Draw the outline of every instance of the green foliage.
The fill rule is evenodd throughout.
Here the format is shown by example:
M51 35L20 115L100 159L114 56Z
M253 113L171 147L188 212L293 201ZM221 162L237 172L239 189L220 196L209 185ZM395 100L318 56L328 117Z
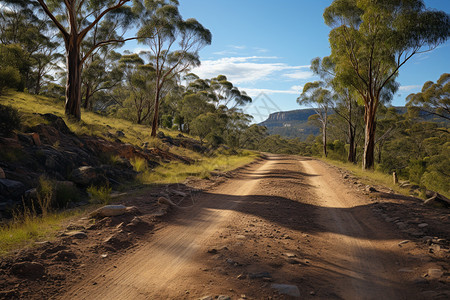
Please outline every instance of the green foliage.
M7 106L0 104L0 135L9 135L12 131L20 128L21 123L21 119L17 109L14 108L10 106Z
M87 190L88 194L90 194L90 202L94 204L102 204L107 205L110 203L111 199L111 194L112 188L108 186L98 187L94 186L90 186Z
M412 108L416 107L425 112L436 116L445 120L450 120L450 73L443 73L440 77L436 83L428 81L424 84L421 93L411 94L407 97L408 104L406 105Z
M38 195L38 203L42 213L44 215L48 214L51 209L55 208L62 209L67 208L69 203L73 203L79 200L80 196L78 191L74 185L70 182L52 180L44 176L40 176L37 189Z
M450 17L444 12L426 10L422 0L403 1L381 0L376 1L366 0L335 0L324 12L325 23L332 27L329 37L331 52L330 58L335 65L334 69L337 81L342 87L354 89L365 104L365 120L366 136L363 161L363 168L372 168L374 164L375 134L376 113L380 104L389 102L399 85L395 82L399 70L414 54L434 49L438 45L446 41L450 35Z
M147 161L143 158L136 156L131 159L130 158L130 162L136 172L144 172L148 170L148 165Z
M170 128L169 129L173 127L173 119L172 115L171 115L166 114L161 117L161 123L162 127L166 128Z

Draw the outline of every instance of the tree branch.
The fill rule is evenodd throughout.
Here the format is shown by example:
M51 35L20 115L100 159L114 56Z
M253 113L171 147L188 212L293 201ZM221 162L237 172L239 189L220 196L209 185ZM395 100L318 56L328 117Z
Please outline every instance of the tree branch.
M44 11L50 18L61 32L63 35L65 42L67 42L68 38L69 35L65 29L62 25L51 12L48 7L45 3L44 0L38 0Z
M106 9L103 12L99 14L95 20L88 26L80 32L79 37L78 36L79 41L83 40L87 33L102 19L104 15L113 10L121 7L126 3L130 1L131 0L120 0L117 4ZM38 0L40 1L42 0Z

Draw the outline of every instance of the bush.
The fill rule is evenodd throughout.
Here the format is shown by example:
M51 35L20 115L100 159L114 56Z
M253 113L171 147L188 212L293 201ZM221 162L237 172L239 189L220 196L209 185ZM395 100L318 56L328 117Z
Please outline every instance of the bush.
M111 199L111 195L112 188L107 185L107 186L100 187L90 186L87 190L87 191L90 195L90 201L91 203L108 205L110 203Z
M69 203L78 201L80 197L78 191L75 186L68 184L64 182L58 182L54 180L46 178L44 175L39 178L39 184L37 188L38 194L38 204L44 216L53 208L59 208L57 209L67 208Z
M20 127L21 123L20 116L17 110L10 106L5 106L0 104L0 135L4 135L6 136L10 134L13 130L21 128Z
M147 161L143 158L136 156L132 158L131 157L130 162L136 172L143 172L147 170L148 170L148 165Z
M0 95L2 95L6 89L11 88L17 88L20 83L21 79L20 74L18 69L11 66L5 66L7 67L0 68Z

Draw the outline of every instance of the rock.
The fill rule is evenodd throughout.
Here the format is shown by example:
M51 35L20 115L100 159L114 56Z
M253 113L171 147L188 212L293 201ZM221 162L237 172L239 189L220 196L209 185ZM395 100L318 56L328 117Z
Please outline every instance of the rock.
M25 199L37 199L38 195L37 189L35 188L31 188L33 189L30 189L26 191L25 191L24 195Z
M20 262L12 265L11 269L11 273L14 275L26 277L41 277L45 275L45 268L42 264L35 262Z
M37 133L33 133L32 132L31 137L35 146L40 146L42 145L39 134Z
M159 197L157 201L158 203L158 204L162 205L166 205L170 207L176 207L177 205L173 202L167 198L165 197Z
M297 264L301 263L296 259L292 258L287 258L286 261L287 262L290 264Z
M252 273L248 274L248 277L251 279L268 278L272 278L271 274L268 272L261 272L259 273Z
M297 257L297 255L293 253L285 253L284 255L289 258L293 258Z
M55 260L62 261L70 261L77 258L76 254L69 250L61 250L55 254Z
M108 182L107 178L102 174L99 174L96 169L91 166L82 166L84 167L80 167L73 170L70 176L71 180L77 184L78 185L86 187L92 185L106 185Z
M218 253L217 249L213 248L209 249L206 251L211 254L217 254Z
M231 300L233 299L229 296L225 295L220 295L215 298L218 300Z
M429 268L427 272L427 277L431 279L438 279L442 277L444 273L443 270L435 268Z
M374 187L370 186L366 186L366 189L364 189L368 192L377 192L377 191Z
M204 296L200 298L197 299L200 300L214 300L214 297L212 296Z
M419 226L417 227L422 228L426 227L429 225L426 223L421 223L417 225Z
M81 231L74 231L70 232L66 232L65 235L68 236L73 237L77 239L86 239L88 238L87 234Z
M406 244L410 242L409 240L405 240L400 242L399 241L398 246L402 247L400 246Z
M174 194L182 197L186 197L188 195L185 193L177 190L173 190L172 193Z
M441 208L450 208L450 199L449 199L444 196L440 194L435 192L433 196L424 201L424 205L429 206Z
M5 179L6 177L4 170L0 167L0 179Z
M297 286L293 285L283 284L272 284L271 287L276 290L281 294L287 295L293 297L299 298L300 296L300 292Z
M125 137L125 133L122 131L118 130L117 132L116 130L116 135L119 137Z
M237 277L237 279L242 280L247 278L247 275L243 274L239 274Z
M26 190L25 185L21 182L8 179L0 179L0 195L13 198L18 198L23 195Z
M128 208L123 205L106 205L94 211L89 215L92 217L105 217L116 216L124 214L127 210L127 209Z

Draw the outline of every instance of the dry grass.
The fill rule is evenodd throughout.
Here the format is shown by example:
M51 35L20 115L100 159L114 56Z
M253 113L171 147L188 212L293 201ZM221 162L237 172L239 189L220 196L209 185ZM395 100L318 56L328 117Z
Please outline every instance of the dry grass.
M46 216L38 216L33 209L26 209L25 211L17 212L11 222L0 226L0 256L7 254L12 250L24 247L33 246L36 241L51 240L55 238L55 233L63 228L64 223L73 218L84 214L86 209L68 210L60 212L55 212L47 213Z
M372 185L381 185L389 188L393 190L398 193L408 196L410 194L409 189L403 188L393 183L393 176L376 170L363 170L361 166L350 163L337 161L329 159L323 158L319 158L323 161L327 163L347 170L357 177L361 179L365 184Z
M211 172L226 172L238 168L255 160L259 155L255 152L249 152L249 151L239 155L234 155L230 156L226 155L220 155L213 157L205 158L193 164L189 165L181 163L170 163L162 165L150 171L150 170L143 171L137 178L144 184L159 183L179 183L185 180L186 178L191 176L203 178L208 178L211 176Z

